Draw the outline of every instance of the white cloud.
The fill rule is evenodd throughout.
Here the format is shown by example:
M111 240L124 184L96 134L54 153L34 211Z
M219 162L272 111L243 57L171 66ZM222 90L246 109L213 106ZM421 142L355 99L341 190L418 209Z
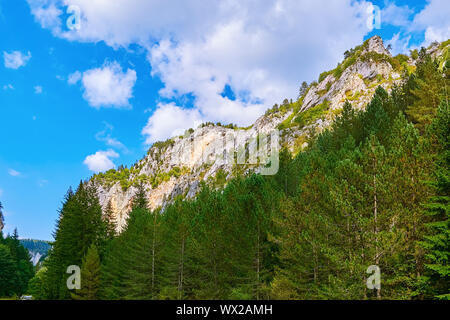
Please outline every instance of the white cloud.
M42 94L43 90L42 86L35 86L34 88L35 94Z
M146 125L142 131L142 134L146 136L146 143L150 144L173 136L182 135L186 129L195 128L203 122L200 114L197 109L184 109L173 104L174 103L166 104L162 104L160 103L157 109L149 119Z
M121 66L116 62L109 63L107 61L102 67L89 70L84 72L82 76L82 83L84 90L83 98L92 106L98 108L103 106L105 107L130 108L129 99L133 97L133 88L137 78L134 70L129 69L125 72L123 72Z
M423 45L426 46L435 41L443 41L450 38L450 6L448 0L429 0L428 3L422 11L416 15L411 26L411 31L416 31L425 30L425 39Z
M75 71L75 72L69 75L68 78L68 82L70 85L74 85L75 84L79 81L81 80L82 76L81 72L77 71Z
M129 152L128 148L121 142L112 136L112 132L114 128L110 123L104 122L104 129L96 134L95 137L98 141L102 141L103 142L107 145L121 150L125 153Z
M386 2L384 7L381 11L381 20L382 24L387 24L395 26L400 26L402 27L407 26L411 23L410 18L414 13L414 10L406 5L402 6L398 6L393 2Z
M21 174L21 173L13 169L9 169L8 172L8 174L14 177L20 176Z
M407 52L411 49L410 44L411 36L409 36L401 37L400 33L397 33L389 40L386 41L386 45L391 45L392 49L391 52L393 55L402 54L409 53Z
M106 150L108 151L98 151L94 154L86 157L83 163L88 167L88 169L94 172L101 172L106 171L115 167L115 166L111 158L117 158L120 156L115 151L111 150Z
M7 84L3 86L3 90L14 90L14 88L12 84Z
M10 53L9 53L5 51L3 53L4 60L4 64L6 68L17 69L21 67L26 65L27 63L31 58L31 54L29 51L26 56L25 54L24 54L19 51L14 51Z
M62 4L58 1L48 0L27 0L30 6L33 15L35 19L43 28L47 28L55 30L61 30L61 24L60 15L64 12L56 6Z
M275 103L280 103L283 99L296 97L301 82L314 80L321 71L334 68L346 50L361 43L368 30L366 9L369 3L365 1L341 0L312 0L306 1L286 0L246 1L230 0L192 1L122 0L111 1L65 0L64 4L77 5L81 10L80 30L61 30L62 21L49 28L58 36L72 41L93 42L102 41L115 48L136 43L146 48L153 75L159 77L164 85L161 95L170 101L165 104L159 105L143 130L148 142L165 138L169 135L193 125L180 122L178 126L159 131L164 125L156 121L168 113L182 119L188 113L191 122L198 119L248 125ZM175 100L189 94L193 98L194 107L191 112L178 103L170 104L171 99ZM221 95L227 84L232 89L237 99L231 100ZM94 106L104 105L104 99L95 99L85 93L85 98ZM36 1L28 0L33 3L32 8L36 8ZM59 2L48 0L47 4Z

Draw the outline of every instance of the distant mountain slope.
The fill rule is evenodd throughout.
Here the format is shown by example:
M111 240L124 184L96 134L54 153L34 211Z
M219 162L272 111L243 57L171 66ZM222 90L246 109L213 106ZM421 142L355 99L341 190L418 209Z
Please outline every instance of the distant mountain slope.
M47 241L39 240L27 239L24 239L20 240L21 244L29 251L33 265L37 265L38 262L42 261L46 258L51 247L50 243Z

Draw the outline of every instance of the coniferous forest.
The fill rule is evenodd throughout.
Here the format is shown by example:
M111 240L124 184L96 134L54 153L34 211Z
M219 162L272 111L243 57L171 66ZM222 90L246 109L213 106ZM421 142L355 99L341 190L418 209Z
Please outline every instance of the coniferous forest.
M54 232L54 242L48 258L30 282L28 292L36 299L345 299L450 299L450 228L449 223L450 171L450 112L448 98L449 69L441 66L422 50L414 73L404 75L406 82L389 93L380 86L364 111L355 110L348 101L332 126L311 139L308 148L294 156L284 149L280 154L280 169L274 177L251 174L234 178L223 188L215 189L205 183L195 199L189 200L179 198L162 210L149 211L144 189L140 187L123 231L118 235L110 204L103 213L94 185L84 182L66 194ZM1 276L2 284L17 283L18 287L0 286L7 293L24 293L31 270L18 246L17 235L0 241L0 264L10 272ZM66 285L68 275L65 270L71 265L81 266L81 290L69 290ZM367 267L377 264L381 271L381 289L371 290L366 287ZM18 277L19 281L11 281L12 277Z

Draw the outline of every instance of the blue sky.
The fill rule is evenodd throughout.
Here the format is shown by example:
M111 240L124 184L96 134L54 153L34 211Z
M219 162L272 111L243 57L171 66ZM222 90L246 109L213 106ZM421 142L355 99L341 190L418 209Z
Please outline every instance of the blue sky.
M371 30L367 25L369 2L345 0L331 1L211 1L206 4L200 0L179 1L120 0L114 4L91 0L0 0L0 200L5 208L6 234L17 227L21 237L51 240L58 209L69 186L76 187L80 180L89 178L94 172L103 171L120 164L131 165L143 156L151 143L178 134L205 121L217 121L247 125L275 103L287 98L295 98L300 82L315 80L320 72L332 68L340 61L345 50L376 34L392 45L394 53L404 52L436 40L442 41L449 37L449 7L446 0L418 1L373 1L381 10L381 28ZM80 13L78 24L66 24L72 14L66 11L72 4Z

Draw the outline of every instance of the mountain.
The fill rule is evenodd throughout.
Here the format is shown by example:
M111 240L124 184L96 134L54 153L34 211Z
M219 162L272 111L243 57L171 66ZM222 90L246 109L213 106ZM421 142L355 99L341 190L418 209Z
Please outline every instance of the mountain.
M50 243L47 241L40 240L26 239L21 239L20 241L23 246L29 251L33 265L37 265L38 263L42 261L46 258L51 247Z
M247 157L256 145L256 137L267 137L268 142L277 137L268 138L274 132L279 129L279 140L281 148L287 148L291 153L296 154L306 147L308 139L330 126L336 116L341 113L345 101L350 101L355 109L363 109L370 101L379 85L390 92L394 86L403 83L403 75L414 71L418 52L412 52L411 56L399 55L393 57L385 47L381 38L376 36L367 40L361 45L346 52L344 60L335 69L322 73L317 81L303 87L303 91L298 100L293 102L285 99L281 105L274 105L249 128L239 128L233 125L206 123L195 129L188 129L183 136L174 137L163 142L154 143L145 157L129 168L122 167L94 175L89 181L97 186L101 204L104 209L110 201L116 219L119 231L124 227L138 184L143 183L151 209L165 206L178 196L192 198L198 192L201 180L215 187L222 187L230 178L243 173L262 170L261 163L266 163L270 155L277 148L274 144L267 147L266 154L257 161L235 161L239 154ZM449 53L449 41L442 44L435 43L427 49L435 57Z

